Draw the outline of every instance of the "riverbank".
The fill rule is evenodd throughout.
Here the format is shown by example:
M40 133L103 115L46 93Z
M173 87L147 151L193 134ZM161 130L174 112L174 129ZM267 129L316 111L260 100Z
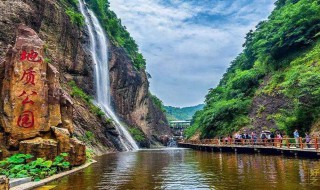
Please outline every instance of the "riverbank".
M320 158L320 152L315 149L310 148L306 149L302 149L293 147L286 148L288 147L276 147L272 146L254 145L225 145L203 144L181 143L178 143L178 146L184 148L188 148L196 150L212 152L227 152L248 153L260 153L272 155L297 156L310 158Z
M35 182L31 182L23 184L20 185L12 188L9 189L11 190L29 190L46 185L46 184L58 179L69 175L84 169L91 165L92 164L97 162L95 160L91 160L91 161L81 166L74 168L71 170L60 173L49 177L39 181Z

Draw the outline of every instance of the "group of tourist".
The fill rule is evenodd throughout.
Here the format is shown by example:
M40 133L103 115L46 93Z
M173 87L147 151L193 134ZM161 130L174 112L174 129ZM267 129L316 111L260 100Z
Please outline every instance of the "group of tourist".
M234 139L235 144L239 143L246 142L256 143L260 142L265 143L275 143L280 144L282 143L284 138L289 138L286 134L279 131L274 132L266 131L262 131L259 135L254 131L250 133L245 132L241 133L235 133L233 137L231 135L222 139L226 142L230 142ZM296 129L293 134L293 136L295 140L295 146L298 147L300 146L300 136L298 130ZM302 143L306 143L307 147L310 148L311 138L309 134L305 132L305 137Z

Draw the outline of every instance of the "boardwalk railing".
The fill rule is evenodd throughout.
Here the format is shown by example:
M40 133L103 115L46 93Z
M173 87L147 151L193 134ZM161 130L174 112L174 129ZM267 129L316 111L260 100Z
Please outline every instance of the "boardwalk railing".
M306 139L301 137L296 139L294 138L284 138L280 139L276 138L270 139L235 139L233 138L215 139L191 140L185 140L178 142L181 143L199 145L207 145L226 146L247 146L245 147L252 146L260 146L279 148L295 148L306 149L319 150L319 139L317 138L313 138L308 142L306 142Z

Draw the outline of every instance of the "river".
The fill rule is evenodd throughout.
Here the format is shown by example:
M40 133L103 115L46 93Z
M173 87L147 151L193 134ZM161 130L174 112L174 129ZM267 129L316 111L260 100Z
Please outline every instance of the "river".
M67 190L83 190L106 189L110 190L135 189L166 189L170 190L219 189L269 189L276 188L277 190L284 189L292 190L295 189L320 189L320 160L293 158L256 154L216 153L196 151L188 149L156 149L154 150L142 150L134 152L125 152L110 154L96 158L98 162L92 165L80 172L60 179L40 189Z

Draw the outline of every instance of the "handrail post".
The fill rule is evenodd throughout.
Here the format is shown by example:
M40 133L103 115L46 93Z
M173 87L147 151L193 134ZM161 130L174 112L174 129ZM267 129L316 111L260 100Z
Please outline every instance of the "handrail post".
M317 151L318 149L318 138L315 138L315 147Z
M282 145L282 140L283 139L279 138L279 146L281 149Z
M299 137L300 147L302 150L303 148L303 146L302 137Z
M290 147L290 145L289 138L286 138L287 146L288 150Z

